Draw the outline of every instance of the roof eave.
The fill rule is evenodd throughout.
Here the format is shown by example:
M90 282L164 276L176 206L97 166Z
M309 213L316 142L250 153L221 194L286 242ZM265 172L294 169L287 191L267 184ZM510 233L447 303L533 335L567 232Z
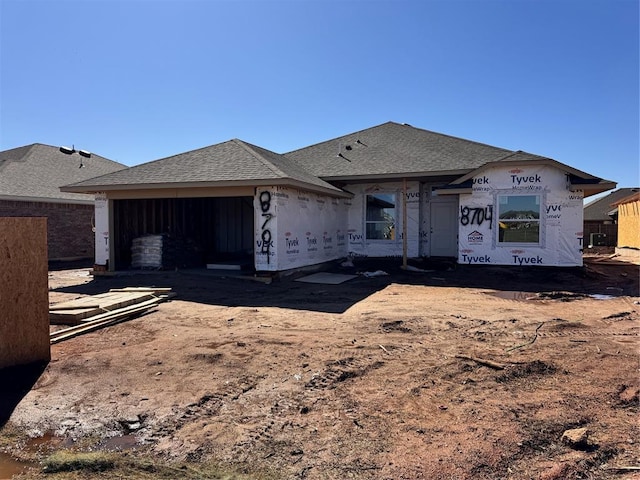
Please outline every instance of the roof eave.
M321 179L327 182L352 182L375 181L385 180L392 181L402 180L403 178L409 179L432 178L463 175L469 172L469 168L464 170L435 171L423 172L386 173L375 174L353 175L319 176Z
M47 197L19 196L11 195L0 195L0 200L8 201L29 202L45 203L64 204L93 205L93 198L91 197L86 200L65 198ZM73 192L76 193L84 193L82 192Z
M442 188L434 189L434 193L439 196L444 195L451 195L468 194L472 194L472 187L462 187L460 188Z
M69 185L61 187L60 190L64 192L79 193L91 193L119 191L177 189L182 188L218 188L241 187L278 186L288 186L314 192L327 194L331 196L343 198L349 198L353 195L334 187L326 187L288 178L282 179L241 180L210 182L186 182L164 183L127 184L105 185L92 185L88 186L76 185Z
M513 160L505 159L485 163L485 164L469 172L465 175L451 183L459 184L471 179L478 175L481 172L492 167L517 166L545 165L549 165L565 171L578 177L585 179L595 180L599 178L552 159L545 158L527 160L517 159ZM520 152L514 152L515 154Z
M574 191L583 191L584 195L584 198L614 189L615 189L618 183L607 180L602 180L597 183L582 183L572 182L569 187L569 190Z

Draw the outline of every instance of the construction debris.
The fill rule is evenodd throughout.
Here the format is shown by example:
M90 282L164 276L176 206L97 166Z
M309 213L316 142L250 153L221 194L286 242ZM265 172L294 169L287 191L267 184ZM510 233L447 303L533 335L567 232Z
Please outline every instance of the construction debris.
M108 312L131 305L139 304L144 301L155 299L154 291L134 291L116 292L110 291L106 293L85 297L53 305L49 309L49 320L51 324L75 325L79 324L84 320L93 318L94 316Z
M108 293L85 297L51 306L49 314L51 323L57 323L70 324L74 326L54 332L50 334L50 343L53 344L72 337L118 323L139 315L155 307L160 303L174 297L175 293L169 288L128 287L119 289L112 289Z

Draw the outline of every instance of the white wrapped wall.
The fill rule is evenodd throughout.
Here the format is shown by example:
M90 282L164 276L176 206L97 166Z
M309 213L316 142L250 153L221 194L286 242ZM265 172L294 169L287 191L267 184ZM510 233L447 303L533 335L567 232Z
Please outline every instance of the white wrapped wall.
M402 181L393 183L365 184L358 184L348 185L343 189L354 194L354 198L348 202L348 224L349 252L357 256L386 257L402 256L403 252L403 216L402 212L403 204L402 197L404 189ZM391 240L366 240L366 194L396 194L395 222L395 238ZM407 210L407 256L412 257L418 257L421 253L420 241L426 243L426 237L423 233L426 229L420 229L420 203L421 197L420 186L418 182L407 182L406 204Z
M95 194L94 212L95 222L94 228L95 242L95 264L100 265L107 265L109 258L109 203L106 194L102 193Z
M460 194L459 231L459 249L458 262L465 264L534 265L563 266L582 266L583 192L569 190L566 174L557 168L546 165L488 169L474 179L472 194ZM505 195L537 195L540 203L539 241L535 243L500 243L498 233L500 226L498 217L499 197Z
M255 258L255 266L257 271L279 271L311 265L342 258L347 255L347 217L348 201L291 188L279 187L257 188L254 204L256 233Z

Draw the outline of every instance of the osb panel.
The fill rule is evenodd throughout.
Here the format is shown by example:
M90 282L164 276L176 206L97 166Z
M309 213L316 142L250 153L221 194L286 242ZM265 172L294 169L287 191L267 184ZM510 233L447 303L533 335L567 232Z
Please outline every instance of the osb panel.
M6 217L0 219L0 368L28 363L50 359L48 304L47 224L45 218L32 218Z
M618 247L627 247L640 248L640 201L639 201L618 205Z

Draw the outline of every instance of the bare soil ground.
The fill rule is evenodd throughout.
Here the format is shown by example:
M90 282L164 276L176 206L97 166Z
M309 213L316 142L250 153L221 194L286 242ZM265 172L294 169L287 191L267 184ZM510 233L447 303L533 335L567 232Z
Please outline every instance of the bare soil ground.
M277 478L336 479L640 479L629 467L640 467L639 402L639 265L592 256L581 269L553 269L424 265L431 272L410 272L399 269L397 260L357 265L340 273L383 269L391 275L371 278L361 276L340 285L308 284L288 278L270 284L193 272L159 272L93 279L86 269L52 271L49 275L51 304L117 287L150 285L172 287L178 296L144 316L51 346L52 361L14 410L7 426L37 438L51 431L60 442L73 443L84 437L98 438L97 446L136 446L146 457L191 462L220 462L246 473L269 471ZM587 427L589 438L576 446L561 442L564 430ZM20 444L9 449L19 457Z

